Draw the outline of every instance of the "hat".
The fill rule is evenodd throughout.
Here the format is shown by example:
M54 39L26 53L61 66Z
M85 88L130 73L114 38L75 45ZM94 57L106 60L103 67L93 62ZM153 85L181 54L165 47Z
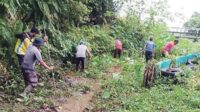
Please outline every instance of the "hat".
M30 32L33 33L39 34L39 30L36 28L32 28Z
M39 38L35 38L34 43L33 41L33 45L39 46L43 46L44 45L44 41L43 40Z
M79 44L82 45L85 43L82 41L81 40Z

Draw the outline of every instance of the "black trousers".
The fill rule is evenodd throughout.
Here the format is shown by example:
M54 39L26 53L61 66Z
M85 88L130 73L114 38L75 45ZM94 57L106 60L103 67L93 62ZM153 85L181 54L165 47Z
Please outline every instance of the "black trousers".
M76 71L80 70L79 69L79 65L81 64L81 71L84 71L85 65L85 57L77 57L76 60Z
M119 49L115 49L114 54L114 58L118 57L117 56L117 54L120 59L121 55L121 51L123 50Z
M24 55L21 55L17 54L19 65L19 66L21 70L21 72L23 72L22 68L22 64L24 59Z
M17 54L18 59L20 67L21 67L22 64L24 59L24 55L21 55Z
M145 51L145 56L146 62L147 62L153 58L153 53L150 51Z

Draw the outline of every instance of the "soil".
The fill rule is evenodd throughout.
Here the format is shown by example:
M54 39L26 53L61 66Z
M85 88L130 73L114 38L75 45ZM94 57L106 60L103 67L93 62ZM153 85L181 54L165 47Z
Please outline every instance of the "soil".
M76 76L74 72L73 71L66 73L65 82L68 84L72 87L76 88L77 86L79 89L79 90L75 90L75 91L71 93L72 95L66 99L65 97L57 99L55 98L54 102L59 102L58 105L60 106L52 107L51 107L47 104L43 104L40 109L30 111L33 112L87 112L91 109L92 101L96 99L95 98L94 96L100 92L101 92L101 86L98 80L93 79L89 78L85 78L80 76ZM113 73L121 74L122 68L120 65L117 65L110 68L105 71L106 75L104 76L106 81L107 80L111 78L112 78ZM86 87L86 89L83 89L80 87ZM81 88L81 91L80 89Z
M106 71L106 75L107 73L106 78L107 79L112 78L112 74L115 73L120 74L122 70L122 67L119 65L115 65L117 66L114 66Z
M72 86L81 85L85 85L89 87L90 87L90 91L84 92L79 91L77 92L72 93L72 96L68 98L66 103L65 103L56 109L59 112L83 112L89 108L91 101L96 93L100 92L100 87L101 87L98 81L97 80L85 78L71 75L68 75L68 82L71 83ZM117 65L118 66L114 66L106 71L107 75L106 76L107 79L109 79L113 73L120 73L122 70L121 66Z
M98 92L99 89L100 91L100 85L97 81L93 79L89 79L75 76L70 76L70 79L69 80L73 86L78 85L85 85L90 87L90 91L84 92L80 91L72 93L72 96L68 98L66 103L61 106L57 109L58 111L59 112L83 112L85 108L89 106L89 104L93 97L96 92Z

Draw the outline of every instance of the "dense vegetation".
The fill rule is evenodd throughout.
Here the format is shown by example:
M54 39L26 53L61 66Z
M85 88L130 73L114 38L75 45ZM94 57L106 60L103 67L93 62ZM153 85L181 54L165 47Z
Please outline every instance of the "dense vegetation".
M161 112L176 111L190 111L195 112L199 111L199 91L199 70L195 71L190 71L187 67L183 67L184 72L184 76L179 78L179 83L173 85L173 80L171 79L160 77L156 80L155 85L151 89L147 89L142 87L143 73L145 67L142 58L137 58L137 61L124 59L119 61L120 60L114 60L114 65L123 67L121 72L116 72L111 74L112 78L108 80L102 79L102 86L103 90L95 96L96 100L93 101L95 109L94 107L93 111L97 112L99 110L103 111L132 112L141 112L145 111L150 112L158 112L163 111ZM108 59L107 62L112 63ZM110 56L106 58L111 58Z
M7 112L14 111L26 111L30 109L34 109L39 108L42 104L47 103L50 105L57 106L55 99L59 97L67 97L71 96L72 92L81 89L88 88L84 86L74 87L69 86L66 82L66 74L70 74L72 69L74 69L73 58L75 51L75 47L81 40L84 41L94 55L87 63L88 68L84 74L75 73L78 76L97 79L101 82L102 88L101 92L97 93L92 103L91 111L99 111L97 110L107 111L182 111L186 109L189 111L198 110L200 102L198 98L199 85L195 82L198 77L198 71L193 72L185 71L189 78L187 79L184 78L185 84L173 85L167 81L159 80L151 90L142 88L141 86L145 63L142 57L142 50L145 42L151 33L153 33L156 45L157 61L161 59L160 48L168 41L175 38L166 32L167 27L163 20L168 15L166 1L162 0L155 1L149 6L149 1L141 0L136 0L130 5L127 17L121 18L118 15L118 11L125 2L122 0L50 0L0 0L0 72L2 73L0 76L0 111ZM41 75L41 82L37 90L28 97L21 103L15 101L18 95L23 89L23 82L21 74L19 70L17 59L13 49L16 41L15 34L27 31L33 27L37 27L42 31L45 29L49 38L49 43L42 48L44 60L49 60L47 48L50 47L50 55L53 61L47 63L55 65L56 84L52 87L52 74L38 67L37 69ZM198 43L194 44L188 40L180 40L181 44L176 47L173 54L180 55L199 51L199 47ZM114 38L119 37L123 43L123 58L119 60L113 59L111 56L114 46ZM108 76L107 69L118 65L121 69L120 73L111 73L111 79L104 79ZM170 103L177 97L178 102ZM42 32L39 37L43 36ZM146 18L142 18L145 14ZM188 43L193 46L188 46ZM190 74L196 74L193 76Z

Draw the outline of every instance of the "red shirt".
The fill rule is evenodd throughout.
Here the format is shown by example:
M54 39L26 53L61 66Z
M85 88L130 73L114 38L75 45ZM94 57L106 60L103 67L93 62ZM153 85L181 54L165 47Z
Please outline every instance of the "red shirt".
M175 43L176 42L172 41L170 42L169 42L163 47L161 51L162 51L162 53L168 52L169 53L170 53L172 49L175 45Z
M122 44L120 40L115 40L115 49L121 49L122 51Z

